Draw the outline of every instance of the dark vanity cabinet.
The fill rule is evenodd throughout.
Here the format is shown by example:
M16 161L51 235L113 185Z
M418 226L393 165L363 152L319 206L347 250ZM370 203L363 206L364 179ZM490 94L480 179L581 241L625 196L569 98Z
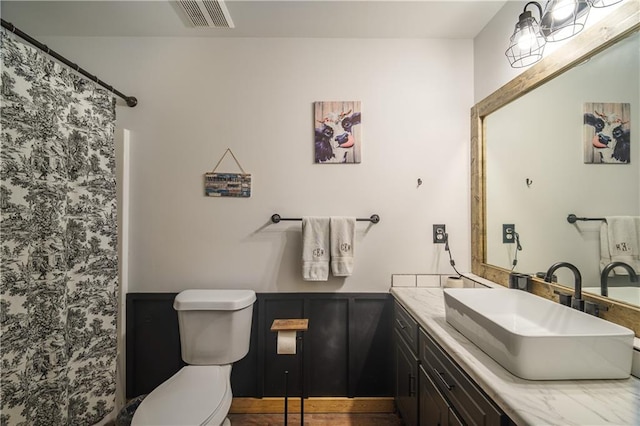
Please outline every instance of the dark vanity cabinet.
M397 408L407 426L481 425L486 426L505 426L514 424L478 386L449 356L400 304L395 303L394 320L396 381L395 394Z
M418 357L418 343L419 329L417 323L397 302L394 307L394 344L395 348L394 352L395 368L395 399L398 410L406 425L418 425L418 368L419 364Z
M430 377L425 371L424 366L420 366L419 382L420 386L419 391L419 400L420 426L427 426L464 425L458 417Z
M447 422L442 424L495 425L509 425L509 419L480 389L424 330L419 331L419 358L423 371L439 393L447 406ZM438 424L436 423L423 423L426 424Z

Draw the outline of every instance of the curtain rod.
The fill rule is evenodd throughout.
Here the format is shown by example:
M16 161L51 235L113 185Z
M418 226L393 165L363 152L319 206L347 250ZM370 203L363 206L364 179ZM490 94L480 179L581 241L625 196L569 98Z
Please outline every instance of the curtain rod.
M137 104L137 100L135 97L126 95L117 90L112 86L101 80L96 76L91 74L85 70L61 55L17 28L12 24L2 19L1 20L2 27L10 31L46 53L89 79L100 85L126 101L126 104L130 107L135 107Z

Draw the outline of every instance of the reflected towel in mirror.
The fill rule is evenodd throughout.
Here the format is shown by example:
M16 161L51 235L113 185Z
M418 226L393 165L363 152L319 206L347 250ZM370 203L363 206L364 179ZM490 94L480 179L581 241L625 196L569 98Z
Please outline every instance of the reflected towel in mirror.
M640 216L607 216L601 225L600 234L600 270L610 263L616 261L624 262L633 267L636 271L640 272ZM618 268L613 271L617 275L628 275L628 272L622 268Z

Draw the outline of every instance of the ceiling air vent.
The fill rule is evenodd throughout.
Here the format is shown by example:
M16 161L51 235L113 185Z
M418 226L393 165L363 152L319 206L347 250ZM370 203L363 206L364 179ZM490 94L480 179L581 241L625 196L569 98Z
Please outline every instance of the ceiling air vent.
M228 28L235 28L225 4L223 0L178 0L177 3L185 14L189 22L195 27Z

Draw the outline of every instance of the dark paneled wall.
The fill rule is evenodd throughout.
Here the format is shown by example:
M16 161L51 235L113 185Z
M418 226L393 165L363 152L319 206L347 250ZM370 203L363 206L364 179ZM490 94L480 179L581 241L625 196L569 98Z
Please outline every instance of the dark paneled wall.
M143 294L127 294L126 315L127 328L126 343L127 397L133 397L146 393L157 386L181 368L183 364L180 355L180 345L177 315L172 305L175 294L160 293L156 294Z
M285 381L284 370L289 372L289 395L300 395L301 355L276 355L277 335L269 330L274 319L309 318L309 330L303 334L302 350L304 361L305 396L365 397L380 396L393 396L392 325L392 299L388 293L259 293L254 308L250 350L246 357L234 365L232 372L232 388L236 397L284 396ZM149 392L180 369L184 364L180 357L180 345L177 315L172 306L176 293L128 293L127 301L127 398Z

